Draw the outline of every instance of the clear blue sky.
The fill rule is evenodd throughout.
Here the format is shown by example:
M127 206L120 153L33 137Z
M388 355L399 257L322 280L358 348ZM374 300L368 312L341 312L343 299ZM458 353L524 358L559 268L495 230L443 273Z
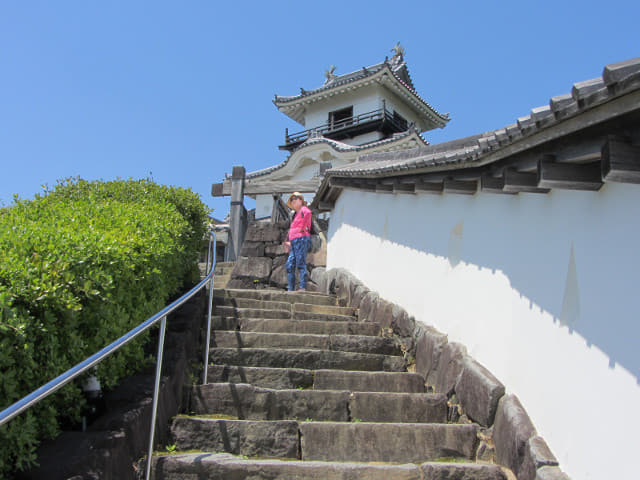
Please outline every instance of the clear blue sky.
M424 134L431 144L506 126L555 95L570 92L573 83L602 75L603 65L640 56L640 1L626 0L606 3L590 1L477 2L473 1L323 1L319 2L109 1L65 0L56 1L7 1L0 2L0 200L7 206L15 193L26 199L62 178L78 175L86 179L141 178L151 175L156 182L193 188L220 218L228 211L228 200L210 198L210 184L220 181L233 165L242 164L250 171L276 164L287 158L276 146L282 142L285 128L295 131L302 129L272 105L273 94L290 95L322 85L324 71L333 63L340 75L382 61L398 40L406 49L405 58L418 93L437 109L453 118L445 129Z

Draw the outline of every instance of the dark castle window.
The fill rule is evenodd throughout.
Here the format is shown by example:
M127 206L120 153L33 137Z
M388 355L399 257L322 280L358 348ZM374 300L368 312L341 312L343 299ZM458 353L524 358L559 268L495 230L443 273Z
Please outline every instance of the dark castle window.
M329 112L329 125L331 129L340 127L348 125L352 123L353 113L353 106L331 112Z

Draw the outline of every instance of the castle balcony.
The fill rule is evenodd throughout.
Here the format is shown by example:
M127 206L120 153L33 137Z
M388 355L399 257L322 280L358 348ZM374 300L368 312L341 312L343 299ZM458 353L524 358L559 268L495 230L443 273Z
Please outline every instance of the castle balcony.
M377 131L382 132L385 138L397 133L406 131L409 126L407 120L398 114L383 107L384 108L354 116L350 116L343 119L330 121L324 124L314 128L291 134L285 129L285 143L278 148L282 150L293 151L304 142L310 138L319 137L323 137L335 140L340 140L349 139L367 133Z

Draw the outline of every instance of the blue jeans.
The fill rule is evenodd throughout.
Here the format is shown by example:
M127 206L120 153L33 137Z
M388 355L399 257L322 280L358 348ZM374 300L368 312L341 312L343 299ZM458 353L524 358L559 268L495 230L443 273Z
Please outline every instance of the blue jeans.
M300 287L302 289L306 288L307 282L306 256L310 245L310 237L300 237L291 241L291 249L286 264L288 283L288 290L291 291L295 290L295 268L297 267L299 271Z

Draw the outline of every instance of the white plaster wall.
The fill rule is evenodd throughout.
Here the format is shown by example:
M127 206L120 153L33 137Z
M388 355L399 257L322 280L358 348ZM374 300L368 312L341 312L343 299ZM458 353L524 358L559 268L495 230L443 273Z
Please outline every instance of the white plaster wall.
M449 335L449 339L466 345L470 354L492 371L522 402L537 428L572 479L635 478L640 418L635 410L640 403L640 323L639 319L640 286L640 216L634 211L640 200L640 186L607 183L598 193L554 190L548 195L522 194L515 196L478 193L474 196L452 195L382 195L344 190L336 204L329 229L328 268L345 267L385 298L404 306L416 319Z
M336 96L308 106L305 116L305 129L311 129L328 123L328 113L340 109L353 106L353 112L354 116L379 109L382 105L380 94L375 88L361 88L353 92L342 94Z

